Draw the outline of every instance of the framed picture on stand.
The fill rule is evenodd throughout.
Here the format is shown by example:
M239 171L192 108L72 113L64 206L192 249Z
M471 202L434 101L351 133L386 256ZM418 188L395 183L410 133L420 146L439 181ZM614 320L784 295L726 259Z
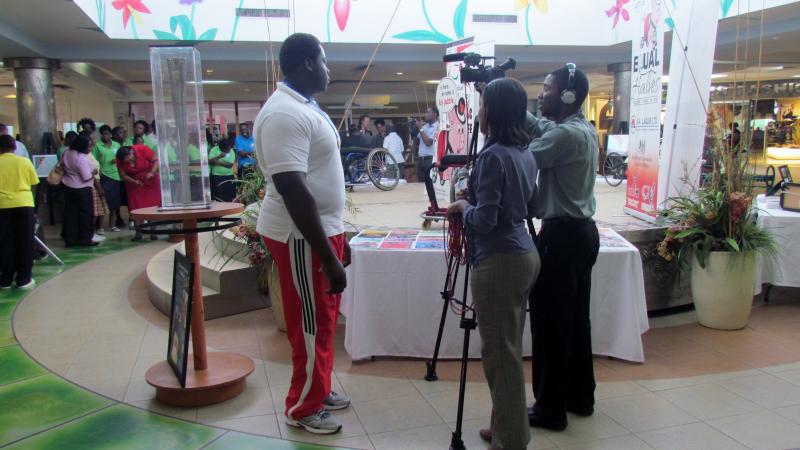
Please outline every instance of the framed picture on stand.
M182 387L185 387L188 358L191 312L193 296L192 290L194 271L194 266L188 258L176 250L174 257L173 284L172 295L167 362L172 368Z

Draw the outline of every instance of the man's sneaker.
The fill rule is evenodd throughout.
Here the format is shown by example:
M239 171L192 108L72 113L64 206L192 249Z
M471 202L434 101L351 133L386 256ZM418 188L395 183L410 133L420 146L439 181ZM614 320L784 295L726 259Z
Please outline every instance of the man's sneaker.
M323 407L329 411L333 411L345 409L349 407L351 402L349 398L345 396L332 391L328 397L323 402Z
M111 228L111 232L119 232L121 231L119 227L115 226Z
M96 231L97 236L98 235L105 235L105 230L102 228L98 229Z
M342 426L341 422L327 411L323 409L316 413L298 420L296 420L288 416L286 418L286 424L293 427L302 428L311 433L321 435L335 434L341 430Z
M25 290L32 289L36 284L35 280L32 278L31 277L30 281L25 284L21 285L17 285L17 288Z
M10 283L8 284L0 284L0 290L6 290L11 288L12 286L12 284Z
M107 237L96 234L94 234L92 240L92 241L97 242L102 242L106 240L106 238Z

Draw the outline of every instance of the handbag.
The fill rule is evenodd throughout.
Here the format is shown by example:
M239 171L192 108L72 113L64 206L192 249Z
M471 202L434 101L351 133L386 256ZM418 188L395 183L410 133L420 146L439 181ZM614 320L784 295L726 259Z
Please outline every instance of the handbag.
M61 184L64 173L63 165L59 162L53 168L46 178L47 183L52 186L57 186Z

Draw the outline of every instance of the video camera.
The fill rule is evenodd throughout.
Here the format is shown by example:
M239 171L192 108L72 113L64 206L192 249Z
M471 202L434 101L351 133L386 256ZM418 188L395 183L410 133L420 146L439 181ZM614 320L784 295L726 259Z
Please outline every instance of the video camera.
M496 79L504 78L507 70L512 70L516 68L516 59L510 58L497 66L486 66L486 61L495 59L495 57L484 57L477 53L456 53L443 56L444 63L457 62L464 62L465 66L461 68L461 83L467 83L471 82L480 83L488 83Z

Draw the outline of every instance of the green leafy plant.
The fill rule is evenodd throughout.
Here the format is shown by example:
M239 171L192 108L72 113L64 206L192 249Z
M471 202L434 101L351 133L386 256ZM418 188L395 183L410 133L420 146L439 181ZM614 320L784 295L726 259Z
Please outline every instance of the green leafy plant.
M700 266L705 268L710 253L718 251L735 252L750 256L760 253L775 253L775 244L772 235L756 222L758 210L753 207L754 191L753 177L749 172L750 165L746 154L729 148L725 139L712 139L708 142L700 187L694 187L685 194L668 199L668 207L663 214L672 225L667 229L664 239L658 244L658 254L667 261L675 259L681 264L686 264L693 255ZM683 181L688 185L692 184L686 176ZM708 123L716 123L711 115ZM715 135L721 134L720 130L716 130Z

